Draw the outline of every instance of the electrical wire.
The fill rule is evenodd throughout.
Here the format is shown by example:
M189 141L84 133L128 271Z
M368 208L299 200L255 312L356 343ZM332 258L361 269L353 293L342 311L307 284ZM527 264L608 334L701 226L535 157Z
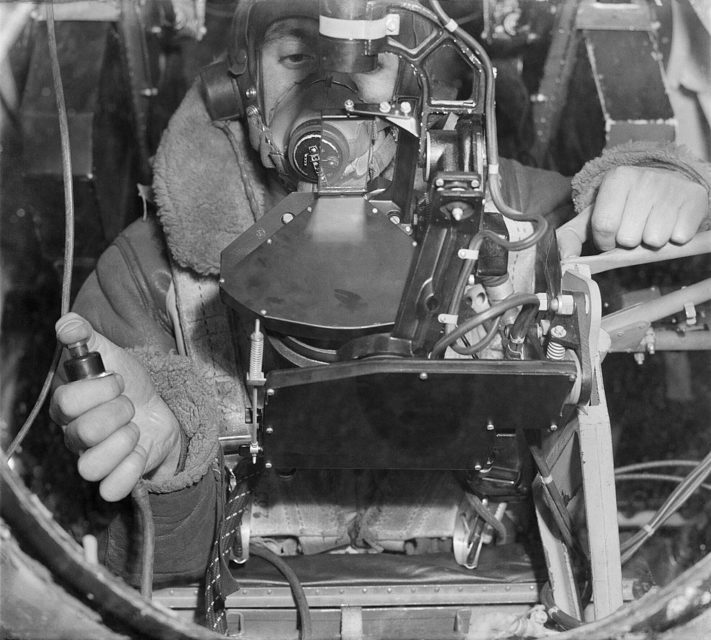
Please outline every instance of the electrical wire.
M615 481L659 481L680 483L684 481L685 477L671 474L649 473L624 473L622 474L615 472ZM703 483L698 486L708 491L711 491L711 484Z
M466 492L465 496L467 501L478 516L496 532L499 544L505 544L507 537L507 532L505 524L495 516L495 513L477 496Z
M313 635L312 622L307 600L302 585L293 569L279 556L262 545L252 544L249 546L250 555L261 558L274 566L285 578L289 584L299 617L300 623L300 631L299 636L300 640L310 640Z
M450 348L460 355L472 356L483 349L491 343L496 336L501 324L502 318L500 315L495 320L484 337L472 345L460 346L455 343L451 344ZM466 340L465 336L463 336L461 340Z
M621 560L623 565L630 560L646 541L653 536L666 520L674 514L703 483L704 479L711 473L711 453L709 453L673 491L662 506L642 528L621 544Z
M538 298L533 294L528 294L521 293L514 294L483 311L446 334L435 343L430 354L430 359L434 359L440 356L450 345L470 331L479 326L484 322L494 319L510 309L518 306L535 305L538 309L539 302Z
M71 291L74 260L75 230L75 217L72 163L67 110L58 55L58 47L56 35L53 0L46 3L46 21L51 72L56 102L59 126L65 213L65 230L63 271L62 275L60 312L62 316L69 312L71 303ZM152 592L154 546L154 525L148 493L141 479L131 492L141 523L142 541L142 559L141 592L144 597L151 598ZM34 424L39 413L46 401L60 360L62 349L61 343L57 343L49 370L39 394L25 422L8 448L6 453L9 460L15 453Z
M511 207L505 202L501 189L499 170L499 159L495 112L495 78L493 66L486 51L478 41L458 25L444 10L438 0L430 0L431 9L437 16L442 26L465 43L479 57L486 76L485 99L485 124L488 155L489 187L493 202L501 214L514 221L532 222L535 231L529 236L519 241L509 241L490 230L485 230L481 234L509 251L519 251L533 246L544 237L548 229L548 223L544 216L539 214L526 214Z
M68 120L66 105L58 57L53 1L46 2L46 18L52 79L58 115L60 138L65 210L65 223L64 260L62 277L60 310L62 316L69 311L74 257L74 200ZM60 360L62 345L57 344L49 369L39 394L28 416L7 450L6 454L9 460L21 445L35 421L48 396Z
M554 600L550 582L546 582L541 589L540 596L542 604L545 606L547 614L554 622L564 630L568 630L577 628L583 625L583 621L579 620L573 616L560 609Z
M155 527L148 492L144 481L140 479L131 492L131 497L134 502L139 520L142 537L141 553L142 557L141 584L140 588L142 596L147 599L152 599L153 566L154 557Z
M574 527L571 516L566 506L562 495L551 475L551 470L540 448L534 444L529 443L529 449L540 474L544 502L550 511L567 548L576 554L582 564L585 586L581 595L583 605L587 604L592 594L592 587L590 561L582 546L574 534ZM551 618L563 629L570 629L581 626L583 622L560 609L555 603L550 583L546 582L541 591L541 601L545 606Z
M647 461L644 462L635 463L615 468L615 474L622 474L630 472L641 471L652 468L685 467L697 467L700 461L680 459L673 459L669 460Z

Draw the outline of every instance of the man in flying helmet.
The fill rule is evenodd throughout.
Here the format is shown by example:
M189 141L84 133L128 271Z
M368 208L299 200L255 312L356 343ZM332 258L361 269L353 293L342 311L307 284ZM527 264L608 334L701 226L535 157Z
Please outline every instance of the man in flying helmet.
M387 188L393 177L403 131L385 117L362 118L353 127L323 116L343 109L343 105L383 105L383 114L394 95L415 97L423 86L440 101L467 98L473 89L456 74L458 56L443 56L428 68L428 81L393 47L373 47L366 56L343 45L343 16L324 21L335 45L320 35L318 0L239 0L225 63L205 72L202 82L190 89L165 132L154 162L157 213L133 222L104 253L76 298L73 312L61 318L56 325L58 339L66 345L88 338L89 349L100 352L110 376L68 383L60 378L51 402L51 417L64 429L67 446L78 455L79 475L98 484L101 498L116 505L115 514L101 540L101 561L132 583L139 583L140 559L132 540L134 519L126 498L140 478L147 483L156 526L154 580L158 584L201 578L213 554L213 538L220 529L228 477L217 440L220 433L249 433L244 421L246 400L229 323L219 296L220 252L290 193L333 188L371 190ZM515 208L545 215L558 228L561 254L574 255L588 235L599 249L687 242L709 217L709 170L678 150L664 147L609 152L575 180L575 211L569 178L501 160L501 182L504 199ZM394 541L351 511L351 493L374 494L377 477L369 476L370 487L354 487L358 480L353 472L334 474L305 474L300 485L288 474L270 474L256 483L256 494L268 497L261 524L253 518L252 536L275 540L284 553L316 553L343 546L382 548L430 533L407 529ZM411 49L428 37L427 22L416 15L400 21L398 38ZM312 519L295 528L288 523L305 514ZM385 39L387 32L365 34L373 41ZM423 522L434 522L437 510L422 515Z

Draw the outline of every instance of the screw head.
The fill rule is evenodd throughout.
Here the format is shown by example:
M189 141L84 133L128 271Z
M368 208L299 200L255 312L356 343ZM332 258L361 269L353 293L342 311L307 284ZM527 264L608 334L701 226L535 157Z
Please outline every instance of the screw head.
M567 335L567 331L563 326L559 325L554 325L550 330L551 336L555 338L563 338Z

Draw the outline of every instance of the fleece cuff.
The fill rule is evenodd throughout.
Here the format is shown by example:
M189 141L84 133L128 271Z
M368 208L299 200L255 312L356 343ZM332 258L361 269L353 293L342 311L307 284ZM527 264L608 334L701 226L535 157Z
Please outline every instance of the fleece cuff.
M157 352L146 349L132 349L131 353L139 360L148 371L158 393L175 415L182 429L183 446L187 445L181 457L185 462L172 478L160 482L146 481L146 488L153 493L167 493L183 489L197 483L210 469L219 449L217 426L218 422L218 403L213 389L194 362L186 356Z
M577 214L581 212L594 202L602 180L608 171L620 166L640 166L666 169L684 174L690 179L705 187L709 195L709 205L711 209L711 164L705 163L693 156L690 151L683 146L670 143L664 144L645 142L632 142L606 150L600 157L588 162L572 180L573 200Z

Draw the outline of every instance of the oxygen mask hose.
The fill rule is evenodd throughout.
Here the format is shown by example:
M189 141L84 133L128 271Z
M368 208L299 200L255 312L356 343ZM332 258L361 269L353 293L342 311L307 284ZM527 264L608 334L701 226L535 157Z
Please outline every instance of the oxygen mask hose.
M142 559L141 594L149 600L152 596L153 569L155 536L154 525L148 492L144 480L139 480L131 492L131 497L135 505L142 535ZM103 377L113 375L106 370L100 354L95 351L89 351L87 342L83 340L66 346L70 356L64 363L65 372L69 382Z

